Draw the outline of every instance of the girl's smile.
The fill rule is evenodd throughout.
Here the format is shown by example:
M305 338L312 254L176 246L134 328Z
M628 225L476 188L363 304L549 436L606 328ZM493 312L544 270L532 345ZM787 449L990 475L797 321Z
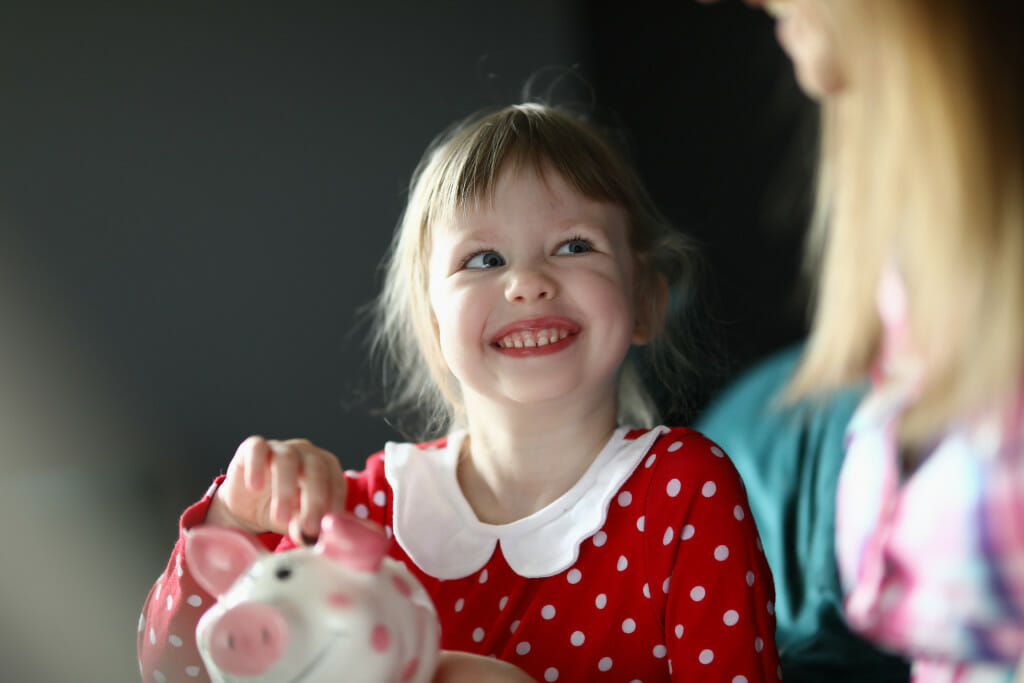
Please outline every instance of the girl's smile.
M491 346L503 354L519 357L555 353L564 349L574 342L580 331L580 325L567 318L549 316L513 323L504 327L495 334Z

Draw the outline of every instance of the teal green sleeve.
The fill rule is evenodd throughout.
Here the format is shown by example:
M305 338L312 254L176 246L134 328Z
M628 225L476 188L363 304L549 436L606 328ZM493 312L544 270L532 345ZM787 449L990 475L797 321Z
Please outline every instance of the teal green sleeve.
M863 387L839 391L820 401L809 401L796 405L784 405L779 397L795 366L801 352L799 347L777 353L746 372L710 405L695 426L727 451L743 478L776 585L777 641L786 682L906 682L910 672L904 660L881 651L849 631L842 617L841 591L834 556L834 496L842 458L845 427L863 393Z

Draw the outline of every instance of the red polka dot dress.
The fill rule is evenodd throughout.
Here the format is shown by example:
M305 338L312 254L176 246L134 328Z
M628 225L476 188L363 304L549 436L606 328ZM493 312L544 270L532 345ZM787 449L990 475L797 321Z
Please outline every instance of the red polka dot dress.
M391 554L415 572L433 599L442 624L442 648L498 657L517 665L539 681L721 681L736 683L780 680L774 636L773 584L741 482L727 456L705 436L691 430L660 427L650 431L619 428L588 470L570 490L540 512L507 525L489 525L477 521L456 482L455 467L463 433L429 444L392 444L368 460L365 471L348 473L348 505L355 514L383 524L396 538ZM144 680L195 680L170 674L200 665L192 634L203 607L190 605L188 593L207 606L210 599L191 581L187 567L178 572L180 541L166 572L153 589L140 622L139 653ZM201 522L207 503L199 503L187 512L182 524ZM159 596L173 595L165 606Z

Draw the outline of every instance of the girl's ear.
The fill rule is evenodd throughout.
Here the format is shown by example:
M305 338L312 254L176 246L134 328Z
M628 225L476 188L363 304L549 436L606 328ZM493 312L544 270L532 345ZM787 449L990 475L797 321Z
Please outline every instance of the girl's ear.
M668 287L665 279L657 270L649 269L637 286L637 316L632 343L636 345L644 345L653 340L661 331L664 325L668 306Z

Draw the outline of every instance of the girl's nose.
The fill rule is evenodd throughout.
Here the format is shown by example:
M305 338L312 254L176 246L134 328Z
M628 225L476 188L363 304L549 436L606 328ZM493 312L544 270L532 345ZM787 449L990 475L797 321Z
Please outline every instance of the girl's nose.
M507 300L514 303L528 303L553 299L557 294L557 286L554 280L539 270L530 268L519 268L509 273L505 292Z

